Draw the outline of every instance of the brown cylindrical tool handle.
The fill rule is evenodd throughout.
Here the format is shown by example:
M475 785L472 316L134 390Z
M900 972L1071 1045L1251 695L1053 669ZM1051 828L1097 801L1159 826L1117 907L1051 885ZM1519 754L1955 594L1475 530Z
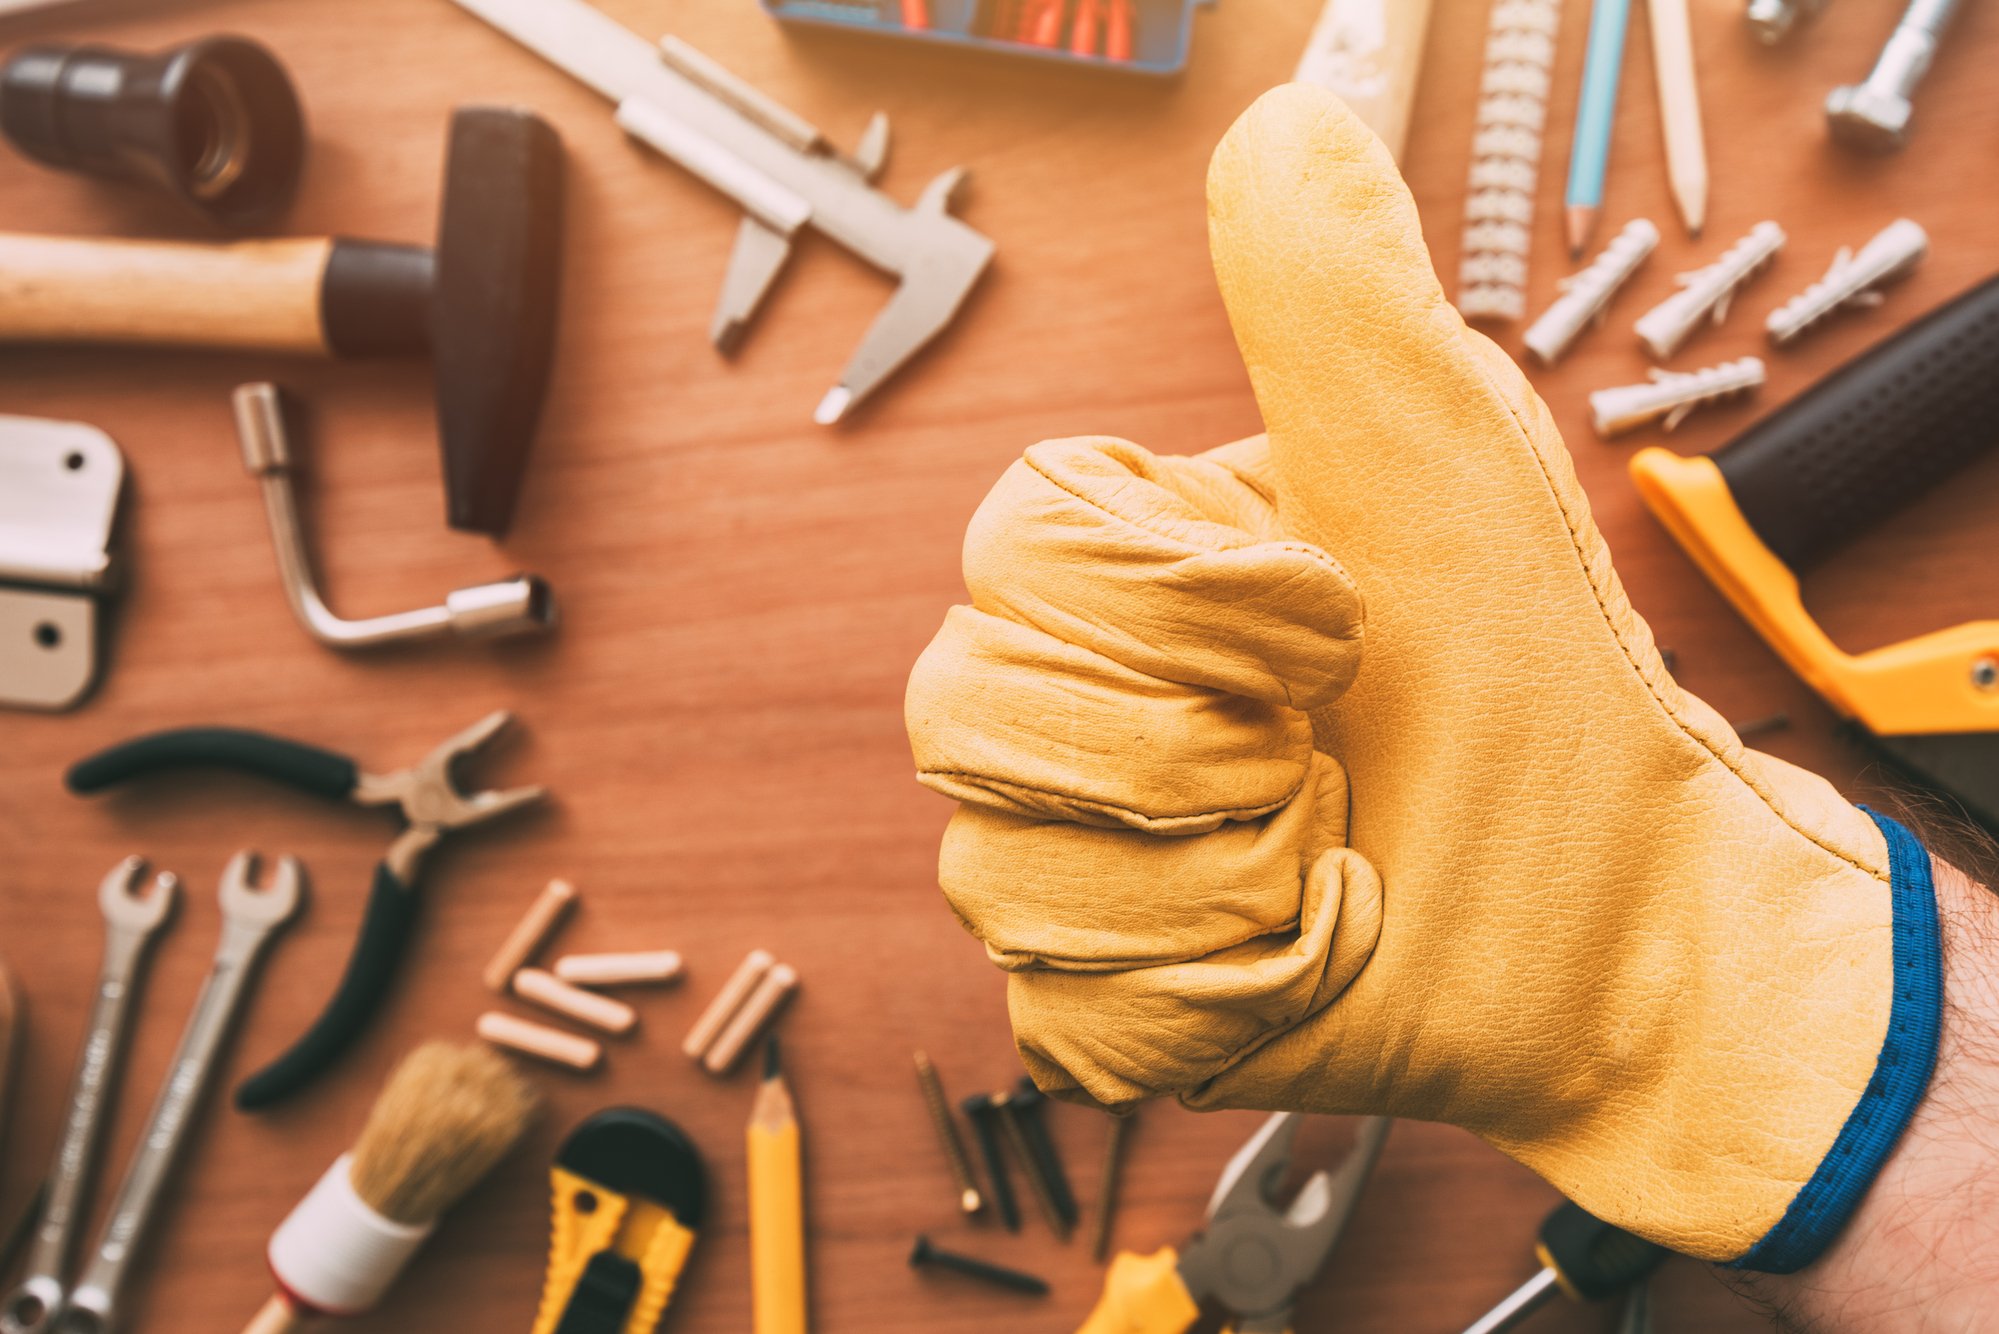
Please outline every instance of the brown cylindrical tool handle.
M331 238L262 240L217 244L107 240L0 234L0 341L118 343L260 349L324 356L329 350L321 316L321 281L335 245Z

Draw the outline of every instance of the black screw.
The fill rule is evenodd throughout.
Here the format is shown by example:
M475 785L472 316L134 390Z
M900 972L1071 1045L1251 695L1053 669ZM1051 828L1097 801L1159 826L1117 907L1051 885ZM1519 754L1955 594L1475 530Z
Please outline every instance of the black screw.
M1099 1264L1106 1260L1122 1174L1124 1154L1128 1133L1137 1116L1134 1112L1126 1115L1109 1117L1110 1130L1099 1191L1099 1197L1092 1239L1092 1256Z
M1058 1240L1068 1241L1074 1223L1062 1213L1039 1158L1028 1141L1023 1126L1023 1119L1015 1113L1012 1095L1003 1091L993 1094L994 1105L1001 1110L998 1122L1004 1133L1007 1143L1026 1178L1030 1194Z
M1042 1113L1048 1100L1028 1077L1022 1077L1008 1105L1018 1123L1058 1212L1070 1228L1080 1219L1080 1210Z
M1000 1138L1002 1132L999 1123L1000 1111L990 1094L977 1094L962 1100L961 1107L971 1123L979 1144L991 1184L991 1195L1003 1224L1011 1232L1019 1232L1021 1222L1019 1209L1007 1169Z
M1010 1290L1036 1295L1046 1295L1050 1290L1048 1283L1036 1276L934 1247L926 1236L918 1235L909 1261L913 1268L939 1267L987 1282Z

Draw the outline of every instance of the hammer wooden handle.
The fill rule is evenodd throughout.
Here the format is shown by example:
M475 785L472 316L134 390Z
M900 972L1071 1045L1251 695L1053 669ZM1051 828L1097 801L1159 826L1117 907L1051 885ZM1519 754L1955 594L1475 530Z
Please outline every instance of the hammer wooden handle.
M325 356L330 350L321 315L321 285L336 242L330 239L262 240L220 244L104 240L0 234L0 340L20 342L103 342L256 349Z

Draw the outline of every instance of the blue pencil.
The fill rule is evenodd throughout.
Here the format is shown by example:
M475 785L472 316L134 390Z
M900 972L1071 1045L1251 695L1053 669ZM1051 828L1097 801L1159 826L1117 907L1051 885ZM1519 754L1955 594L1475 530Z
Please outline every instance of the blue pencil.
M1582 258L1601 211L1631 0L1595 0L1573 141L1566 199L1567 239L1573 258Z

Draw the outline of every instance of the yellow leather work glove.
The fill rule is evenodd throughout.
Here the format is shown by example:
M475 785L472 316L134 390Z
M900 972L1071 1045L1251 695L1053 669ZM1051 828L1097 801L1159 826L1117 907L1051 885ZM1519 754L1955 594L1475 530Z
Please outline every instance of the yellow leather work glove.
M1409 197L1384 149L1334 96L1296 85L1268 94L1232 128L1210 167L1209 202L1214 263L1269 435L1189 460L1103 439L1043 443L1009 471L973 520L964 555L972 606L953 609L911 680L906 711L921 781L961 802L942 847L940 880L953 907L1005 970L1018 1046L1042 1086L1114 1105L1166 1094L1196 1106L1395 1114L1469 1127L1599 1216L1690 1255L1773 1271L1795 1270L1823 1250L1872 1180L1929 1081L1940 1017L1937 929L1927 856L1901 827L1852 807L1820 778L1745 748L1720 717L1676 686L1624 594L1550 416L1505 354L1465 326L1439 290Z

